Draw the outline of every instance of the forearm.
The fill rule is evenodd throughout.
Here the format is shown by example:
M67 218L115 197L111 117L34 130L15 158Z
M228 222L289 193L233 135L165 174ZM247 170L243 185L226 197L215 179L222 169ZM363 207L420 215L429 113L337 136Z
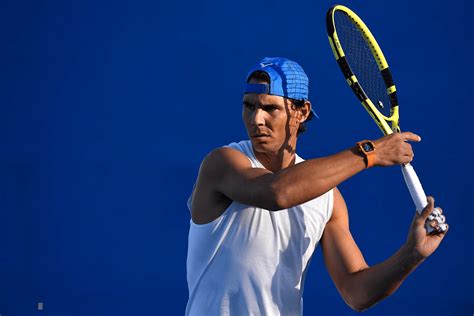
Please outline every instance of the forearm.
M403 246L391 257L382 263L375 265L361 271L353 273L347 280L347 284L343 291L343 295L346 301L350 306L359 311L367 309L393 293L413 270L425 259L415 251L411 250L407 247Z
M272 186L277 195L280 199L279 203L282 208L286 208L301 204L317 197L323 194L364 169L366 165L363 157L357 153L356 148L351 148L327 157L308 160L285 169L275 174L272 180Z

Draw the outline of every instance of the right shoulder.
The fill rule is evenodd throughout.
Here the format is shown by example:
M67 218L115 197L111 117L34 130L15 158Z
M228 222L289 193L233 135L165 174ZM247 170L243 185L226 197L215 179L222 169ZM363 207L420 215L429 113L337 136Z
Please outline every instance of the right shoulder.
M227 188L238 176L241 170L252 168L250 160L243 153L236 149L229 147L220 147L210 152L203 160L200 167L197 181L191 199L191 212L193 221L198 224L205 224L219 217L226 208L231 204L232 200L230 196L226 192Z
M251 163L249 159L245 154L238 150L232 147L224 146L225 147L220 147L213 150L206 155L201 164L199 173L199 177L204 176L222 176L222 173L230 169L234 169L245 168L251 167Z

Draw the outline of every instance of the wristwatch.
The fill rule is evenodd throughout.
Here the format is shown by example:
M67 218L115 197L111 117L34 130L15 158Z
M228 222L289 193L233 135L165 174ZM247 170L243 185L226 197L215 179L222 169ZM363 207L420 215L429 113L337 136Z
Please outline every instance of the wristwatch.
M368 168L372 167L375 163L375 156L376 156L374 143L368 140L364 140L357 143L358 149L361 154L365 157L366 164L366 168Z

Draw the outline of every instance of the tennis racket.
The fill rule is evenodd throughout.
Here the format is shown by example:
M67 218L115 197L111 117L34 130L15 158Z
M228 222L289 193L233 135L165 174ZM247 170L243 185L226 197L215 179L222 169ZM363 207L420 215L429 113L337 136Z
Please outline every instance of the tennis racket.
M361 103L385 135L400 132L399 121L399 108L396 88L387 62L383 53L373 35L363 21L350 9L341 5L336 5L327 10L326 23L330 46L341 70L347 82ZM427 199L420 181L413 167L408 163L401 166L404 179L419 214L427 204ZM430 215L429 220L437 220L439 224L439 230L444 231L448 228L444 222L444 217L436 210ZM427 224L425 226L428 233L436 230Z

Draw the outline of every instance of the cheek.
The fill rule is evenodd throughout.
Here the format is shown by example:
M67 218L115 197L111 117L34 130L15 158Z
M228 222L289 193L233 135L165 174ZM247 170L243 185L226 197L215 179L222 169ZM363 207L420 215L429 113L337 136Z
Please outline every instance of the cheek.
M242 118L243 120L247 120L247 121L251 118L252 112L251 110L247 109L244 107L242 109Z
M250 125L250 121L248 115L249 114L245 111L242 111L242 122L243 122L246 129L248 130Z
M296 117L291 117L289 121L289 126L292 127L297 127L299 123L299 119Z

